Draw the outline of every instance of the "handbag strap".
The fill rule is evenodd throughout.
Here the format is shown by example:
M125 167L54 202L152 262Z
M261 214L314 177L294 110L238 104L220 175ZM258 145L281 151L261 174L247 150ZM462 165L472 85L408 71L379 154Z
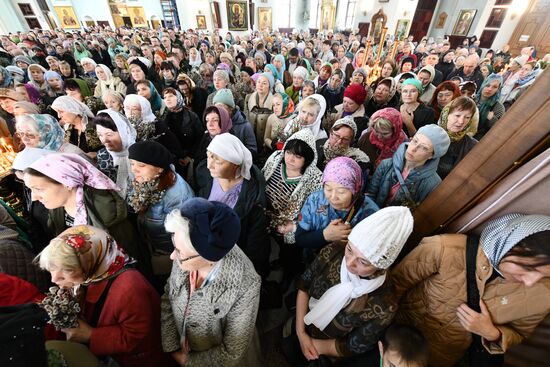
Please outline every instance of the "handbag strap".
M115 276L108 279L107 284L94 308L93 314L89 321L89 323L92 327L96 327L103 308L110 289L115 279L123 272L128 269L124 268Z
M467 305L473 310L479 313L481 312L479 304L480 302L480 295L476 280L476 273L477 253L479 242L479 237L472 235L467 235L466 252L466 260L467 294ZM481 336L471 332L473 339L473 343L475 347L482 348Z
M398 168L394 166L394 172L400 184L400 187L406 196L409 201L414 203L414 200L412 200L412 197L404 180L401 173Z

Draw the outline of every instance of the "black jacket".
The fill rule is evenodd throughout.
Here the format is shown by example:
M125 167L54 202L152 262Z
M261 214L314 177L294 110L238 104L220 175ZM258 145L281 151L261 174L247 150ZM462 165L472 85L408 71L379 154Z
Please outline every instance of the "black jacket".
M205 128L196 114L184 107L180 112L172 112L168 111L165 116L164 121L165 125L171 130L178 140L181 147L181 157L193 157L205 131Z
M264 278L268 275L269 271L270 240L268 232L268 220L265 211L266 206L265 187L265 180L263 174L256 166L252 166L250 172L251 176L250 180L244 180L242 188L236 204L233 209L238 215L241 221L241 231L237 244L250 259L259 275ZM213 180L206 166L206 159L197 166L197 177L201 188L198 194L201 197L208 199L212 188Z

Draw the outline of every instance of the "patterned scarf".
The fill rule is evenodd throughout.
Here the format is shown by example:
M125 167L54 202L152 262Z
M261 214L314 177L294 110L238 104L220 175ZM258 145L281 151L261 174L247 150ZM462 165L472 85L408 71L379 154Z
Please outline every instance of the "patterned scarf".
M160 178L155 179L150 181L144 182L138 182L137 180L133 180L131 184L132 185L132 189L128 195L127 200L128 204L133 208L135 212L140 213L147 211L148 208L157 203L161 201L166 191L167 190L160 190L158 189Z
M371 130L369 137L370 142L377 147L380 151L375 163L376 168L382 160L392 157L402 143L408 139L402 128L403 124L401 113L397 110L393 108L385 108L380 110L379 110L372 115L370 119L371 123L374 123L378 118L383 118L391 123L393 127L393 133L390 138L382 140Z

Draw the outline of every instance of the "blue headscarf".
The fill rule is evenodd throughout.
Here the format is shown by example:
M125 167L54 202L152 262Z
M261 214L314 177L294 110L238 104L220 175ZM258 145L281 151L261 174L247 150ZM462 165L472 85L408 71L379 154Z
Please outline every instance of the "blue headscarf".
M283 55L279 54L274 57L274 60L277 60L281 62L282 66L280 70L276 69L276 78L282 82L283 82L284 73L286 69L286 65L285 60Z
M275 66L272 64L268 64L264 66L268 68L269 68L273 76L274 80L278 80L282 82L282 80L278 78L277 70Z
M483 131L486 127L488 114L500 98L500 94L503 83L503 79L501 75L495 74L490 74L483 82L477 93L475 97L478 106L479 112L479 125L478 130ZM495 80L500 82L500 86L495 95L484 101L482 101L482 92L485 87L489 84Z
M10 87L12 83L12 77L9 71L4 68L5 67L0 66L0 72L3 76L3 80L0 86L1 87L3 88Z

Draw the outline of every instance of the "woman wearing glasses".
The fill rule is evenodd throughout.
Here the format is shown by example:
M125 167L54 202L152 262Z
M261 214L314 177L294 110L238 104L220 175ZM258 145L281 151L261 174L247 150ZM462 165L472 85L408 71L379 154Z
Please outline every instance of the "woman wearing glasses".
M420 128L409 142L402 143L392 157L382 161L378 167L369 183L367 193L380 207L393 206L407 206L412 209L418 206L439 184L441 180L436 171L438 167L439 160L448 150L450 143L450 138L444 129L431 123Z
M255 323L259 303L260 279L251 262L239 247L235 245L240 233L240 218L228 205L199 198L194 198L185 202L180 210L175 210L168 215L165 224L166 230L172 234L174 250L170 256L174 262L171 274L161 301L161 325L162 343L164 351L170 353L180 366L260 366Z

